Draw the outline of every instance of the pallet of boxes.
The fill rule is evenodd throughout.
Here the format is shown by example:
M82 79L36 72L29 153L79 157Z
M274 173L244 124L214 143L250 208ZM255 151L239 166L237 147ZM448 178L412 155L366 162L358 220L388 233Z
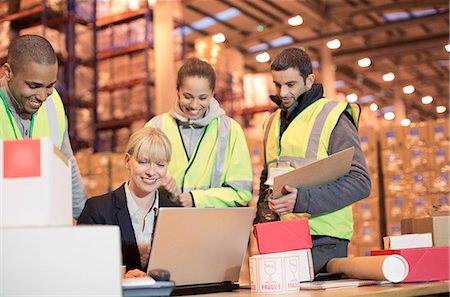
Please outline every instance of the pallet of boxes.
M252 292L263 293L280 293L285 292L298 291L300 286L300 282L308 281L312 281L314 277L314 272L311 252L312 242L308 221L305 217L300 219L288 220L258 224L254 225L254 231L258 247L259 255L252 256L249 260L250 274L250 284Z

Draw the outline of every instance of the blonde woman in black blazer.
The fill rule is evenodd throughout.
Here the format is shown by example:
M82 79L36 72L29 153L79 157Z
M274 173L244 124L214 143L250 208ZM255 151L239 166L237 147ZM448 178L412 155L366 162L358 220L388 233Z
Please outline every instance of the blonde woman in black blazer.
M173 178L167 175L167 170L171 154L171 144L163 132L157 128L143 128L132 135L127 146L125 157L126 168L129 172L129 180L117 189L109 193L88 199L86 204L78 220L78 224L92 224L115 225L120 227L122 246L123 265L127 267L126 278L145 276L147 268L154 225L159 207L178 207L179 205L171 201L170 197L176 197L180 192Z

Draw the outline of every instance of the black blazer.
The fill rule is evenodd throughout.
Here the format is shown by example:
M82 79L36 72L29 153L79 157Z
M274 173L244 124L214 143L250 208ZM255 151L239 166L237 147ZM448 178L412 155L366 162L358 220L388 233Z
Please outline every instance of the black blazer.
M126 265L127 270L138 269L146 271L146 267L141 267L140 256L126 200L125 188L124 184L117 189L109 193L88 199L82 212L78 220L78 225L89 224L116 225L120 227L122 246L123 265ZM159 194L159 207L181 207L163 195Z

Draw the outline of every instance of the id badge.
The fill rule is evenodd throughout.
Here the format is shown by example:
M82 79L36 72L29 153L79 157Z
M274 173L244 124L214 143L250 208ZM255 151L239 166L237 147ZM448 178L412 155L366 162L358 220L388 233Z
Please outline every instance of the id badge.
M277 162L269 164L268 172L268 176L265 183L264 184L269 186L273 186L274 180L274 178L290 171L293 169L290 165L290 162Z

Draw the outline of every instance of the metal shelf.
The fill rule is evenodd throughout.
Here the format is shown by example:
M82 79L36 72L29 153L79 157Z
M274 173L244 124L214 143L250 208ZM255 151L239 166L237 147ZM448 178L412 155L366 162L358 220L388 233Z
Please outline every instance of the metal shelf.
M139 10L133 11L124 12L119 14L101 18L96 21L96 26L97 24L98 29L103 29L111 25L117 25L122 23L126 23L131 21L142 17L146 14L150 12L148 8L140 8Z
M154 84L153 82L149 82L148 78L138 78L140 79L135 79L127 81L116 83L105 85L101 87L97 88L99 92L111 92L118 89L128 88L133 87L140 84L149 84L153 86Z
M100 52L97 53L97 60L101 60L118 56L128 54L139 51L144 50L151 47L146 43L148 42L140 42L142 43L137 43L127 47L115 49L112 49Z

